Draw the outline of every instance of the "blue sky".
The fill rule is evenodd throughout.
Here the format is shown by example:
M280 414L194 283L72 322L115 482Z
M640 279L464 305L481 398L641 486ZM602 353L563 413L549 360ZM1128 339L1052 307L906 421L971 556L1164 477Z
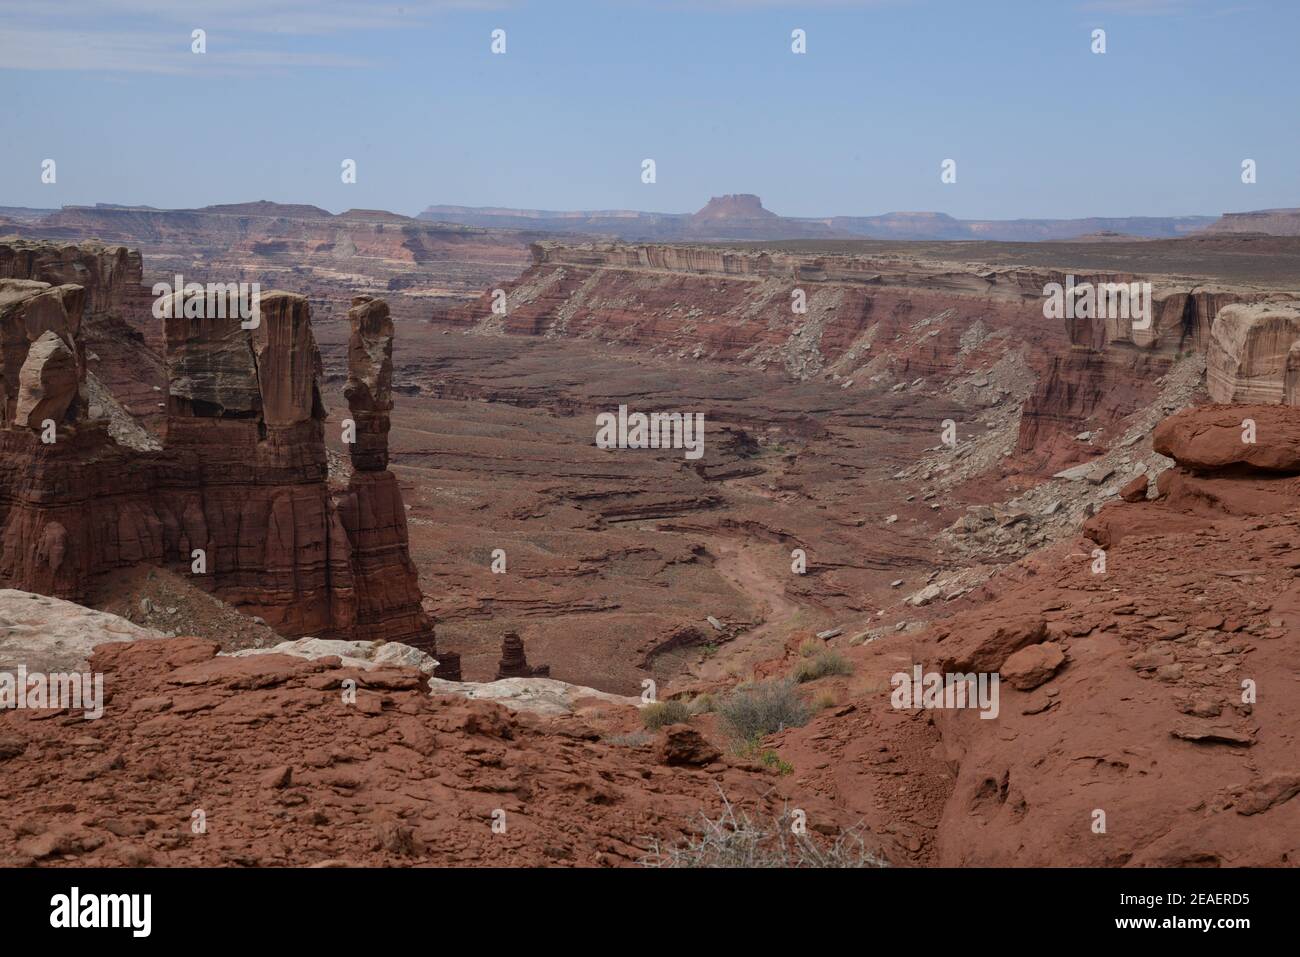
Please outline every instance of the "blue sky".
M545 2L299 0L0 0L0 82L5 90L6 134L0 145L0 205L40 206L108 202L180 207L260 199L317 204L334 211L363 206L412 214L432 203L574 209L694 210L715 194L751 191L784 216L866 215L894 210L940 210L964 218L1206 214L1300 204L1300 91L1294 55L1300 5L1292 0L814 0L796 4L748 0ZM349 157L359 164L356 184L340 182L340 163ZM190 53L193 28L206 29L208 53ZM1258 183L1241 184L1240 163L1257 160ZM790 53L790 32L807 31L807 54ZM940 163L957 160L957 183L940 183ZM1090 52L1092 29L1106 29L1107 53ZM506 30L507 54L490 53L490 33ZM642 159L656 159L657 183L641 183ZM41 184L40 164L56 159L57 183Z

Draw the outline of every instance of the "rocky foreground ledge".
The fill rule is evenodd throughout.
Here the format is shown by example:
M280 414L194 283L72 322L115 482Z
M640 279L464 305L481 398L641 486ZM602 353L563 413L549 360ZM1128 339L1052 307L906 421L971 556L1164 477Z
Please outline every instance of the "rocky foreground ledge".
M281 654L218 656L216 643L191 637L101 644L89 664L105 674L106 706L103 718L87 722L79 712L0 711L0 866L311 865L615 865L635 863L646 854L652 837L674 841L728 799L777 811L776 772L705 749L694 755L668 747L626 747L601 741L602 731L640 726L634 707L601 699L563 719L513 711L496 703L428 693L429 676L416 668L350 666L336 655L313 659ZM823 806L808 813L823 825L838 818ZM345 703L348 682L356 682L355 703Z

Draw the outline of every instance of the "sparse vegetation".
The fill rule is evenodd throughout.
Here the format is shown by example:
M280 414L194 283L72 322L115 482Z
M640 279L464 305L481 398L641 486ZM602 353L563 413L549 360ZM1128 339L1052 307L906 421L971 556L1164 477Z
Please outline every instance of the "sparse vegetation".
M629 733L605 736L602 740L611 746L626 747L639 747L647 745L654 740L653 735L645 731L635 731Z
M681 868L872 868L889 866L885 860L866 848L863 829L860 825L844 830L832 841L824 841L794 826L795 816L788 808L769 821L755 821L746 812L738 810L723 796L724 811L716 820L702 815L704 825L700 834L666 848L656 839L649 840L649 853L640 861L644 866Z
M804 640L800 645L798 651L801 658L810 658L825 650L825 645L821 640L814 638L810 638Z
M792 674L793 679L800 684L833 675L850 675L854 672L848 660L838 652L827 649L823 649L811 657L804 657L797 664Z
M816 711L821 711L834 706L838 703L836 695L832 692L826 691L819 694L813 699L812 708Z
M690 714L694 715L712 712L716 709L716 700L713 694L707 692L696 696L690 702L688 708Z
M670 700L646 705L641 710L641 716L644 726L649 730L654 731L671 724L685 723L689 720L690 712L686 703L679 700Z
M782 776L793 773L794 769L793 765L783 760L775 750L768 748L762 748L759 739L754 739L736 748L739 756L754 759L766 767L777 769Z
M785 679L739 685L717 708L718 716L725 731L735 740L742 743L754 742L766 735L788 728L802 726L810 717L809 709L796 690L793 682Z

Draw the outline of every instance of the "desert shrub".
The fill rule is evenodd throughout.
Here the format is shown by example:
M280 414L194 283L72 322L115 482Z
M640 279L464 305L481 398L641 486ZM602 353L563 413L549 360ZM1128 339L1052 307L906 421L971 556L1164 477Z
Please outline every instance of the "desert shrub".
M743 758L750 758L767 767L776 769L782 775L787 775L794 772L794 766L788 762L784 761L775 750L768 748L762 748L760 739L756 738L739 744L734 749L737 755Z
M867 849L861 825L843 831L832 841L791 827L793 816L788 809L769 820L755 820L743 811L739 811L723 796L724 811L716 820L702 815L703 826L699 835L665 848L657 839L649 839L649 851L641 861L644 866L680 868L871 868L889 866L884 859Z
M716 700L713 694L707 692L696 696L691 700L688 706L689 713L693 715L708 713L714 711L716 707Z
M812 707L814 711L820 711L828 708L833 707L837 704L837 699L834 693L829 691L825 691L815 696L812 703Z
M764 766L777 769L781 775L788 775L793 773L794 769L793 765L783 760L776 751L769 749L765 749L758 753L758 759Z
M752 742L770 733L805 724L810 716L810 712L792 683L786 679L739 685L716 709L722 726L732 738L742 742Z
M672 724L684 723L689 720L690 714L687 703L677 700L670 700L646 705L641 710L641 716L643 724L647 729L653 731Z
M804 640L800 645L798 651L801 658L810 658L825 650L825 645L821 640L814 638L810 638Z
M800 659L791 675L797 683L803 683L832 675L852 675L852 667L844 656L832 650L824 649L812 657Z

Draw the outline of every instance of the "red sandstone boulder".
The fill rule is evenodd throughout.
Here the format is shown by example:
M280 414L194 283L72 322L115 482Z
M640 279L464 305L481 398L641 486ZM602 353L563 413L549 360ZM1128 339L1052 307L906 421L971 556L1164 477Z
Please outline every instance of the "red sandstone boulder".
M1065 661L1065 656L1061 646L1053 642L1046 642L1023 648L1009 656L999 670L1000 678L1019 690L1028 691L1038 687L1050 679Z
M77 364L75 354L58 334L47 330L31 346L19 373L19 392L14 419L15 426L39 428L45 420L61 421L77 398L79 386Z
M720 756L720 751L706 740L698 731L686 724L668 725L660 731L656 744L656 757L659 763L672 766L682 765L693 766L702 766L715 762Z
M1024 615L1019 613L1003 618L994 618L965 623L961 630L941 635L944 657L941 663L941 670L963 672L994 672L1016 650L1045 641L1048 636L1047 624L1041 617Z
M84 289L74 285L52 286L43 282L15 279L0 279L0 429L14 424L39 426L42 419L80 419L85 408L80 396L80 386L85 377L84 353L78 339L85 299ZM23 421L17 424L20 408ZM71 416L67 411L76 404Z
M1240 464L1272 472L1300 472L1300 408L1272 405L1208 406L1185 410L1162 421L1153 432L1153 449L1173 458L1184 468L1201 471L1217 470Z
M1146 499L1149 486L1149 477L1145 473L1136 477L1121 488L1119 494L1124 501L1132 503Z

